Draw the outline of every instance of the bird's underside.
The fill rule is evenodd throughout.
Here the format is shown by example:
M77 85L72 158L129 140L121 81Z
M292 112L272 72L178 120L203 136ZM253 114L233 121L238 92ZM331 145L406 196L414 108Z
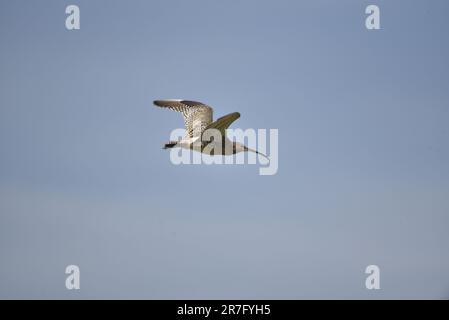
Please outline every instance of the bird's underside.
M157 100L153 102L157 107L166 108L183 113L186 132L185 137L180 141L172 141L164 145L168 148L178 147L192 149L201 152L211 154L231 154L235 153L235 147L231 141L226 138L226 129L241 115L237 112L231 113L218 119L213 122L213 109L209 106L199 102L187 100ZM202 134L208 129L215 129L219 131L221 135L221 141L213 141L213 139L203 139Z

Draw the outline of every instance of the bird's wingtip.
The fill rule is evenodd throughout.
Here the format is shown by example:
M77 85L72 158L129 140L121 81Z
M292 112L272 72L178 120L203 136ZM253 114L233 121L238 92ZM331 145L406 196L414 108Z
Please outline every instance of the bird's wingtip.
M169 105L171 104L169 103L180 102L183 100L179 99L158 99L153 101L153 104L157 106L162 107Z

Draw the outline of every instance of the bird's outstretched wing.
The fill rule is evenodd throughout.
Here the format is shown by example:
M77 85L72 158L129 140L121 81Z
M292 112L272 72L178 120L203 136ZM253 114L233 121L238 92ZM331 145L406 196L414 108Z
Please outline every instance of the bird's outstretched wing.
M182 113L184 117L185 126L186 130L186 137L190 138L200 136L207 126L212 123L213 115L213 110L211 107L200 102L185 100L177 100L172 99L168 100L155 100L154 104L159 107L166 108Z
M220 131L223 138L223 140L226 136L226 129L236 120L240 117L240 113L238 112L234 112L219 118L219 119L213 122L208 125L206 129L210 129L211 128L216 129Z

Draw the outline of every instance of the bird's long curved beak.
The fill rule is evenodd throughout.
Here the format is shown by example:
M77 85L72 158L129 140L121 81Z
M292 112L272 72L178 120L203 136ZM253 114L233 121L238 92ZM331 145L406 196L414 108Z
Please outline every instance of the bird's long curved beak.
M249 152L253 152L257 154L261 155L267 159L269 161L270 161L269 157L262 153L256 150L246 147L245 146L245 150Z

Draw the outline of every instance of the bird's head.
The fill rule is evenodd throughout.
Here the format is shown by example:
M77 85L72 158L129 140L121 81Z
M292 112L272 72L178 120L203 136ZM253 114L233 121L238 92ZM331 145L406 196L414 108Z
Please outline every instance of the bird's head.
M233 153L236 154L238 153L247 151L247 150L246 146L238 142L233 142Z
M238 142L234 142L233 145L233 153L235 154L241 152L253 152L257 154L259 154L266 158L268 160L270 159L264 154L248 147L243 144Z

